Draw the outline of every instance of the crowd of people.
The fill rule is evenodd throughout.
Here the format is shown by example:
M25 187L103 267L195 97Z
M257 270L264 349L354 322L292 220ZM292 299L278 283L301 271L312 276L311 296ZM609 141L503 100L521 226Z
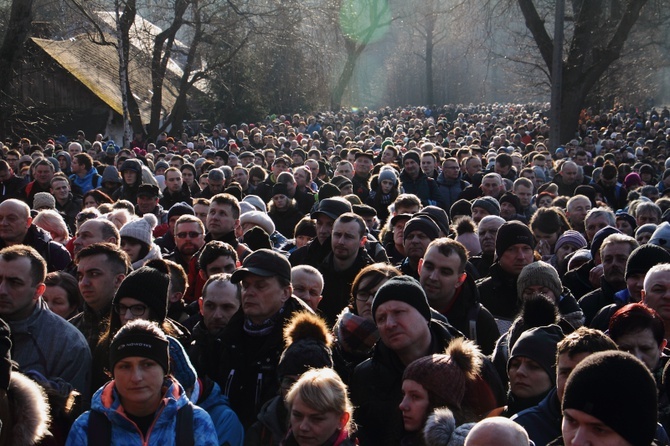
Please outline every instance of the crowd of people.
M549 124L543 104L495 104L276 116L254 124L216 125L211 130L145 141L140 134L124 148L98 134L91 143L84 133L42 141L4 141L0 159L0 445L328 445L661 445L670 443L670 352L666 349L670 326L670 111L619 107L598 115L585 109L573 139L557 147L549 141Z

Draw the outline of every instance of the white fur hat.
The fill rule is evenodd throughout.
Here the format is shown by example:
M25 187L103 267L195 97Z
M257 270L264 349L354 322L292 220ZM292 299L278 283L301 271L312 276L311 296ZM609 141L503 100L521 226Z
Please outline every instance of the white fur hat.
M240 216L240 224L243 225L246 223L253 223L261 228L269 235L273 234L275 230L275 226L273 222L269 216L265 213L260 211L251 211L245 213Z
M157 225L157 219L154 215L149 213L144 215L142 218L128 222L123 226L119 232L121 237L129 237L140 241L150 246L152 245L153 241L152 231Z

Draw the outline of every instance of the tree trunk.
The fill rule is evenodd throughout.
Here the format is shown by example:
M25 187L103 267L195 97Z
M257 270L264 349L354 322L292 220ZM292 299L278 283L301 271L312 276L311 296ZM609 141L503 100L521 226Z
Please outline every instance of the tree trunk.
M430 16L426 25L426 35L425 58L426 93L426 104L431 106L434 102L434 89L433 66L434 42L434 32L435 20L434 16Z
M347 87L353 76L356 65L360 55L367 45L363 44L357 44L348 38L345 38L345 47L347 51L347 58L343 70L333 91L331 97L331 109L334 111L338 111L341 109L342 101L346 87Z
M6 95L13 78L12 72L16 67L16 63L20 56L27 40L31 33L33 0L13 0L10 15L5 35L0 50L0 91Z

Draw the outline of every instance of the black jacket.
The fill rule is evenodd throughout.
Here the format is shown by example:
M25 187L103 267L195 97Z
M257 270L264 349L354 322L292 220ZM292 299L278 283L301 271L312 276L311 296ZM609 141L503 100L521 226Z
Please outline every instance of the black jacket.
M374 349L373 356L356 367L351 380L350 393L355 409L354 419L359 427L359 437L361 445L398 445L405 434L401 412L398 406L402 399L402 377L405 367L395 352L388 348L383 342L379 340ZM432 337L429 354L442 353L453 338L460 336L452 326L436 320L431 320L430 329Z
M244 328L245 318L242 308L231 318L221 337L221 346L218 356L218 368L215 379L230 402L231 406L238 416L245 429L253 423L263 404L278 394L279 388L279 380L277 374L277 367L281 354L284 349L283 329L294 313L301 311L312 311L297 297L290 297L284 304L278 321L269 334L258 337L249 336Z
M517 294L517 280L518 276L513 276L503 271L498 262L495 262L490 269L490 276L479 280L476 283L481 298L481 302L491 313L495 317L509 320L513 320L520 310L520 303Z
M66 250L64 246L59 243L53 241L47 232L31 223L22 243L33 248L43 257L47 264L48 272L64 270L71 263L71 258L70 253ZM8 245L0 238L0 250Z
M589 326L596 315L601 309L615 302L614 294L620 290L614 287L602 277L601 280L601 288L595 290L583 296L578 302L584 313L585 320L585 324Z

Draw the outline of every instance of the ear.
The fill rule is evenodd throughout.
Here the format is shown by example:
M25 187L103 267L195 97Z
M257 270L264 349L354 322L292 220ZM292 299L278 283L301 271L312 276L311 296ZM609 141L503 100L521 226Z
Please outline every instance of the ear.
M361 248L364 247L367 242L367 236L364 236L361 238L360 245Z
M350 413L349 412L345 412L341 415L340 420L340 429L342 429L346 426L349 421L350 417Z
M641 301L640 301L641 303L646 304L645 300L646 294L644 289L642 289L641 292Z
M463 272L459 277L457 282L455 286L457 288L463 285L467 277L467 273L465 272Z
M424 261L422 257L419 261L417 271L419 274L420 276L422 269L423 263Z
M293 289L292 285L288 285L287 287L283 288L282 293L281 299L282 303L286 302L292 295L293 293Z
M43 283L39 283L36 288L35 293L32 299L36 301L38 298L42 296L46 289L46 285Z
M31 225L33 221L33 218L29 216L27 220L26 227L27 228L29 228Z
M205 271L203 269L199 269L198 272L199 277L205 281L208 279L205 274Z
M199 298L198 299L198 305L200 314L203 314L203 298L201 297Z
M119 274L115 276L114 281L114 287L117 288L118 288L125 278L127 276L124 274Z

